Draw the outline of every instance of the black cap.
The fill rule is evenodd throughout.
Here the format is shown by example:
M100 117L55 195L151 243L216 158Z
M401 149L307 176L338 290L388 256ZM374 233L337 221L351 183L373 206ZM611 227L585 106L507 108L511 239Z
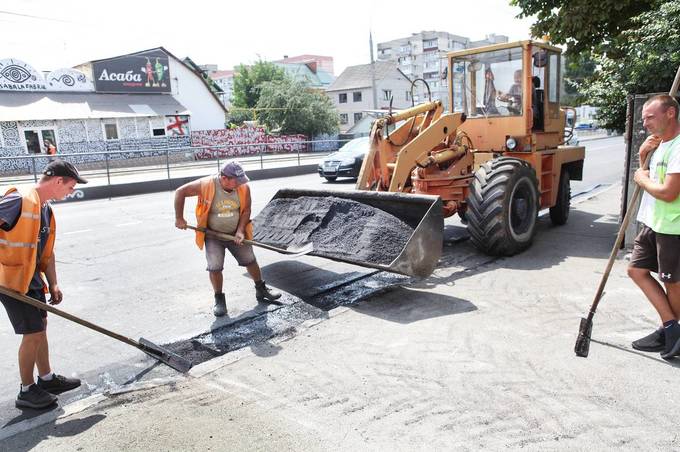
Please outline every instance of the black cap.
M46 168L44 169L43 174L48 176L65 177L70 177L76 180L77 183L86 184L88 181L79 175L78 171L74 165L66 161L56 159L48 164Z

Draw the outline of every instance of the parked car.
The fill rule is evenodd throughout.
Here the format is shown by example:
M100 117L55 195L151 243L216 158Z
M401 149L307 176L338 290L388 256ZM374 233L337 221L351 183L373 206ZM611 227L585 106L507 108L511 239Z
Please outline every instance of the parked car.
M320 176L331 182L336 180L339 177L344 177L357 178L359 174L364 158L369 148L369 137L361 137L353 139L346 143L336 152L330 154L318 165L318 172Z

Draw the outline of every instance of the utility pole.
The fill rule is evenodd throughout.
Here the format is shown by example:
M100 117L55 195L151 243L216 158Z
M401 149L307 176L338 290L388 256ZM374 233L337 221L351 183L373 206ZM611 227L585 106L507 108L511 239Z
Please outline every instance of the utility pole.
M372 32L373 31L369 31L370 58L371 64L372 96L373 106L373 110L377 110L377 95L376 86L375 65L373 49Z

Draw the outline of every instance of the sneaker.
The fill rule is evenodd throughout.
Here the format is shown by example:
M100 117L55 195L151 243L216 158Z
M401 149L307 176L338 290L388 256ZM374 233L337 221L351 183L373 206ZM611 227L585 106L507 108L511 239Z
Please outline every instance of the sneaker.
M55 395L51 394L40 387L36 384L32 384L26 392L20 391L15 402L16 408L27 408L40 409L45 408L57 402L57 398Z
M671 326L664 329L665 339L665 346L664 350L661 354L662 359L669 359L674 357L680 355L680 326L677 322Z
M216 317L220 317L227 314L227 310L225 296L224 292L223 293L215 294L214 299L214 305L213 312Z
M265 281L259 281L255 282L256 292L256 298L258 302L265 302L279 304L274 302L281 297L281 293L275 290L273 290L267 287Z
M662 327L648 335L637 340L632 342L632 347L636 350L646 352L660 352L664 351L665 347L665 335L663 327Z
M52 394L58 394L78 388L81 384L81 380L74 378L68 378L64 376L56 374L53 374L52 380L42 380L39 376L38 378L37 385L42 389Z

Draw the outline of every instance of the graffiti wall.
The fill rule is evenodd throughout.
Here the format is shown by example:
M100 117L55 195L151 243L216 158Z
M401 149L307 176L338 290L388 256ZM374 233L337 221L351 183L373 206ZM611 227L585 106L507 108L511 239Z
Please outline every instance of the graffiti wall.
M195 147L207 147L196 150L194 155L198 159L207 159L248 155L257 155L261 153L277 153L307 151L308 147L306 143L307 139L303 134L295 135L273 136L266 134L264 128L258 127L244 127L236 129L225 129L193 131L191 135L191 144Z

